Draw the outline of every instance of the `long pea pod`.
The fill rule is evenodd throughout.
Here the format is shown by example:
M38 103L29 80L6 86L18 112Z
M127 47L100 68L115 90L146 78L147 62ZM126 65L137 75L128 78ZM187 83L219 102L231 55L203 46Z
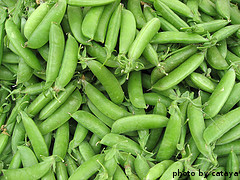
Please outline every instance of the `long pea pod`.
M21 123L16 123L14 128L11 140L11 145L13 153L16 153L18 150L18 148L16 148L20 145L24 143L24 139L26 134L26 132L23 125L23 122L19 122Z
M239 131L240 125L239 124L237 125L236 126L232 128L217 140L216 145L221 145L229 143L234 141L238 139L239 139L240 133L239 135Z
M76 0L69 0L68 3L69 5L78 6L87 6L85 7L92 6L100 6L109 4L114 2L116 0L92 0L94 1L84 0L80 1Z
M6 12L5 10L0 10L3 11L2 14L2 15L4 19L0 24L0 46L1 44L0 53L0 66L2 62L3 61L3 57L4 53L3 54L4 48L4 40L5 32L4 30L5 26Z

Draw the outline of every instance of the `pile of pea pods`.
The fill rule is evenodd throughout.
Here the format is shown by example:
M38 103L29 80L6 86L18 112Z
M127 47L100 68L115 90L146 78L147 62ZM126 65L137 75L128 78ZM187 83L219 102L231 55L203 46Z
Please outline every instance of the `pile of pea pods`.
M0 136L0 179L17 180L32 180L36 179L49 180L85 180L89 179L104 180L150 180L189 179L210 180L239 179L240 143L240 15L239 7L240 0L42 0L1 0L0 5Z

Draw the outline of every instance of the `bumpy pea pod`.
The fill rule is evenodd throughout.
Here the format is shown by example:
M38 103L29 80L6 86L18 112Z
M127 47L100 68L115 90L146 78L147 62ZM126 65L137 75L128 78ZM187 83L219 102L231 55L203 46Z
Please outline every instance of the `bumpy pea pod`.
M6 21L5 26L6 32L11 43L14 48L15 49L16 49L18 55L22 57L27 64L34 69L35 69L39 71L43 70L42 69L42 65L40 63L40 62L34 54L29 48L24 47L24 42L25 42L24 38L17 27L14 23L11 18Z
M234 70L232 69L231 69L227 71L220 81L211 95L209 99L206 103L206 105L204 109L203 110L205 114L205 119L208 119L213 117L216 116L223 106L225 102L226 102L231 92L235 82L235 77L236 75Z
M68 3L69 5L76 6L87 6L85 7L92 6L100 6L109 4L114 2L116 0L91 0L93 1L85 0L80 0L82 1L76 0L69 0Z
M93 60L89 60L91 61L86 61L86 63L95 76L96 76L103 86L107 92L110 98L113 102L117 104L121 104L124 98L124 93L121 86L115 76L103 65L97 61Z
M14 169L2 170L3 174L4 174L5 178L9 179L30 180L34 179L38 179L44 176L54 164L55 162L55 158L52 156L44 158L44 161L29 167L24 168Z
M154 6L156 10L160 12L163 18L167 20L169 22L179 30L182 28L187 27L189 27L189 25L182 19L176 14L165 4L160 0L155 0L154 2Z
M91 8L87 13L84 18L82 24L82 32L84 36L91 39L92 41L94 38L94 36L97 30L97 25L98 27L99 20L103 12L105 6L98 6L94 7L91 7Z
M201 107L201 99L199 96L197 99L193 100L193 102L189 104L188 109L188 116L189 120L188 123L191 134L199 151L212 162L212 163L217 164L217 162L214 156L210 146L206 143L203 137L203 133L205 129L205 126L204 119Z
M193 55L183 63L166 76L156 82L152 87L152 88L160 91L168 89L178 84L179 83L195 70L196 70L203 61L204 59L204 53L197 53Z
M140 29L146 24L146 20L143 14L141 6L140 0L129 0L127 4L127 9L130 10L133 14L136 20L136 24L138 29Z
M38 159L41 160L41 155L46 156L50 155L49 154L47 146L42 135L34 121L23 111L20 112L21 115L24 127L29 138L34 151Z
M60 69L64 51L65 42L64 35L62 29L59 24L53 23L51 23L49 35L49 49L47 65L46 70L46 82L45 87L48 88L54 83L58 75Z
M78 58L78 44L75 39L74 37L69 34L68 33L68 38L67 40L63 58L60 70L59 71L58 77L56 79L54 88L58 93L61 89L62 91L66 85L70 82L75 72L77 66Z
M44 135L56 129L66 122L71 118L70 114L71 114L78 110L82 102L82 97L79 91L77 90L75 90L70 97L66 100L64 104L62 105L50 116L38 126L40 131Z
M230 1L228 0L216 0L215 4L216 6L216 10L220 16L221 15L224 19L228 19L226 20L230 21L230 13L231 15L230 10Z
M43 19L48 12L50 8L48 3L43 3L39 5L31 14L26 23L24 27L24 36L28 39L33 32Z
M27 43L26 43L29 48L37 49L41 47L47 43L49 39L49 32L51 24L51 22L55 22L59 24L62 20L66 10L66 6L67 6L66 0L58 0L58 1L48 12L37 27L35 29L32 33L28 39Z
M73 35L79 43L83 44L84 45L91 45L91 42L88 41L88 38L84 37L82 31L82 27L83 15L82 8L80 7L72 6L68 6L67 8L67 12L69 24L70 25L71 31Z

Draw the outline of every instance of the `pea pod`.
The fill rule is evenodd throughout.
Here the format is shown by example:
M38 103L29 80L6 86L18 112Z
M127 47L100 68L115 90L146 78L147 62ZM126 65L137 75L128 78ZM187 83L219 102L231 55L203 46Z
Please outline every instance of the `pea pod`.
M228 156L232 151L238 155L240 154L239 150L240 144L238 140L225 144L216 146L214 150L214 153L217 154L218 157Z
M17 78L17 84L25 83L26 82L30 79L33 74L33 69L29 66L28 65L21 57L18 65Z
M229 143L234 141L238 139L239 139L240 135L239 131L240 129L240 124L236 125L236 126L232 128L217 140L216 145L221 145Z
M51 22L55 22L59 24L62 20L66 10L66 4L67 6L66 0L59 0L48 12L42 20L41 22L32 33L28 39L27 43L26 43L29 48L37 49L41 47L47 43L49 39L49 32L51 24Z
M146 159L141 155L137 155L136 160L135 158L134 164L135 170L139 178L144 179L146 176L150 168L148 163Z
M230 20L230 1L228 0L218 0L215 2L216 8L216 9L218 13L219 14L225 19Z
M25 146L18 146L17 148L20 153L22 163L24 168L26 167L30 167L38 163L38 161L34 153L29 147Z
M23 143L26 133L25 128L24 130L23 122L19 122L21 123L16 123L14 128L12 136L11 141L12 150L14 154L18 151L18 146L22 143Z
M82 158L85 162L92 158L95 154L95 153L91 146L88 142L89 141L84 140L84 141L80 143L79 147L79 151L82 157Z
M168 89L178 84L196 69L197 69L204 59L204 54L202 53L196 53L179 66L166 76L163 78L157 81L152 87L153 89L160 90L160 91Z
M214 3L210 0L202 0L201 2L200 0L199 6L200 10L207 14L207 15L212 16L216 16L217 14L216 7Z
M182 172L184 167L182 162L181 161L177 161L173 163L172 163L166 170L160 178L160 180L176 179L176 180L180 178L180 175L176 174L176 172L177 174L176 169L180 172Z
M3 14L4 19L3 22L0 23L0 46L1 44L0 53L0 64L1 66L1 61L2 63L4 52L3 54L4 48L4 42L5 30L4 32L5 24L6 14L7 14L5 10L2 12Z
M191 10L193 15L193 16L192 18L194 22L200 23L202 22L199 11L198 12L199 7L198 7L199 5L199 1L197 0L198 1L192 0L188 0L186 4Z
M164 18L160 17L158 17L160 21L161 25L160 29L162 29L164 31L173 31L178 32L178 29L166 20Z
M67 180L68 179L68 175L66 165L65 163L60 161L61 162L57 162L56 167L56 178L60 180Z
M94 1L84 0L80 1L76 0L69 0L68 3L69 5L76 6L87 6L85 7L92 6L100 6L112 3L116 0L92 0Z
M231 24L239 24L240 22L240 13L238 8L239 7L235 5L230 3L230 16Z
M226 172L232 172L236 173L234 172L239 172L239 161L237 156L235 152L233 151L231 151L228 157L228 159L226 167ZM233 180L237 180L238 178L239 177L235 176L235 174L229 177L229 179Z

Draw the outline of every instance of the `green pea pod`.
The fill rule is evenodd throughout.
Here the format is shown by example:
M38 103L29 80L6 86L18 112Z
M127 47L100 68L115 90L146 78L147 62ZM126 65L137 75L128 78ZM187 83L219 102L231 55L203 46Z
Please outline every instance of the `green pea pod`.
M29 85L22 90L21 89L20 93L32 95L39 95L43 90L45 83L45 82L39 82Z
M178 32L178 29L166 20L164 18L160 17L157 18L160 20L161 25L160 29L162 29L164 31L173 31Z
M90 144L92 148L95 153L95 154L99 154L102 150L102 145L98 143L101 139L95 134L94 133L91 137L90 141L89 139L89 144Z
M4 43L5 29L4 31L5 25L5 19L4 21L0 23L0 64L1 66L1 61L2 63L4 52L3 54L4 47ZM6 19L6 14L7 14L5 10L3 13L3 18L5 16Z
M70 97L66 100L64 104L62 105L50 116L38 126L40 131L44 135L56 129L66 122L71 118L70 114L71 114L78 110L82 102L82 97L79 91L77 90L75 90Z
M122 9L120 30L119 41L119 54L127 54L128 51L131 45L134 40L136 33L136 21L134 16L132 12L126 9Z
M114 120L116 120L122 117L124 117L130 115L130 113L123 109L119 106L115 104L108 99L97 89L89 83L87 81L83 81L83 84L85 92L87 96L94 105L105 115Z
M82 156L82 157L85 162L92 158L95 154L95 153L91 146L88 142L89 141L84 140L84 141L80 143L79 147L79 151Z
M68 4L74 6L87 6L85 7L92 6L100 6L109 4L114 2L115 1L117 0L91 0L93 1L85 0L80 1L78 0L68 0Z
M199 4L199 6L200 10L210 16L216 16L217 14L216 7L214 3L210 0L201 0Z
M17 27L12 20L13 19L8 19L5 24L5 26L6 32L11 43L16 50L18 55L22 57L27 64L34 69L39 71L42 70L42 66L37 58L32 51L28 48L24 47L24 42L25 42L24 38L20 32Z
M25 146L18 146L17 148L20 153L22 163L24 168L33 166L34 165L38 163L38 161L34 153L29 147Z
M225 59L222 56L216 46L211 46L213 47L208 48L207 53L207 61L214 69L221 70L225 70L229 68L229 66Z
M228 49L227 48L227 43L226 39L221 41L220 40L218 47L217 47L219 51L223 58L226 58Z
M150 168L148 163L146 159L141 155L137 155L137 156L134 162L134 167L137 174L139 178L144 179L146 176Z
M144 27L142 28L133 42L129 50L128 55L129 59L134 60L138 59L140 57L148 43L150 42L153 37L159 30L160 26L160 22L158 18L153 18L153 19L146 23Z
M155 0L154 2L154 6L156 10L160 12L163 18L169 22L171 22L171 24L179 30L182 28L189 27L187 23L183 20L176 14L165 4L160 0Z
M231 151L228 157L228 159L226 167L226 172L231 172L235 173L231 175L226 178L233 180L237 180L238 178L238 176L236 176L235 172L239 172L239 161L237 156L235 152L233 151Z
M111 17L109 22L106 36L105 45L107 51L107 55L111 56L110 55L114 50L116 46L118 39L119 32L120 28L121 20L121 12L123 7L120 3L113 13Z
M171 100L167 97L158 93L151 92L153 93L144 93L144 96L146 104L151 105L155 105L159 102L163 103L166 107L169 107L171 103Z
M72 157L67 154L65 158L65 162L67 169L67 171L69 175L70 176L75 172L77 168L76 162L73 158L72 160Z
M83 44L84 45L91 45L91 42L88 41L89 39L85 37L84 36L82 32L82 28L83 14L81 7L71 6L69 5L67 8L67 12L69 24L71 29L71 31L73 35L79 43Z
M237 5L233 4L230 3L230 16L231 24L240 24L240 13Z
M189 18L193 18L193 14L190 8L185 4L180 1L176 0L160 0L171 9L177 13L181 15Z
M165 132L158 151L156 157L156 159L160 161L165 160L167 160L171 158L175 152L180 138L181 132L182 120L181 116L179 112L180 111L177 105L174 105L174 107L171 107L172 109L170 113L171 115L167 124Z
M49 46L50 45L46 44L45 45L39 48L38 47L38 51L44 60L47 61L48 60Z
M220 16L221 15L224 19L228 19L226 20L230 21L230 1L228 0L216 0L215 4L216 6L216 10Z
M152 129L164 127L166 126L168 122L168 118L164 116L152 114L147 114L149 115L138 115L130 116L118 119L119 120L115 121L112 127L112 133L118 133L118 134L122 133L129 132L137 130Z
M113 179L118 180L128 180L127 176L125 174L119 165L118 167L117 165L117 168L114 174Z
M143 13L146 20L146 21L150 21L152 19L157 16L155 10L154 10L149 6L145 4L143 8Z
M216 145L220 145L227 144L236 140L239 139L240 135L239 131L240 129L240 124L238 124L227 132L217 140Z
M106 134L110 133L110 129L102 122L100 120L90 113L85 111L76 111L73 115L72 113L72 118L73 118L79 123L87 129L94 133L95 134L100 138L103 138Z
M0 80L12 81L16 79L16 78L12 72L4 66L2 64L0 67Z
M116 1L106 6L105 7L98 24L97 30L94 36L94 40L98 42L104 43L107 31L109 25L109 21L115 9L116 9L120 2L120 0L114 0Z
M66 167L65 162L60 162L62 161L58 162L57 161L56 168L56 178L60 180L67 180L68 178L67 168Z
M4 175L7 179L26 179L24 180L38 179L42 177L48 172L51 167L55 162L55 161L54 157L51 156L46 158L45 159L44 161L34 165L30 167L15 169L2 170Z
M136 20L136 27L139 29L144 28L142 27L146 24L146 20L144 16L142 11L141 4L140 0L129 0L127 3L127 9L131 11L133 14Z
M231 92L235 82L235 72L233 69L229 69L231 70L228 70L218 84L207 102L205 107L203 111L204 111L205 115L205 119L214 118L212 117L216 116L223 106L224 104L227 100Z
M168 31L166 32L160 32L158 33L152 38L151 43L165 44L168 43L181 43L185 44L200 43L208 42L208 40L197 34L184 32L178 32Z
M40 119L38 120L43 120L47 118L57 110L68 98L73 92L76 88L75 84L73 83L75 82L71 82L66 86L65 91L60 92L58 95L57 99L54 99L45 105L40 112L38 118Z
M18 55L12 52L4 52L2 59L2 63L17 64L18 64L20 60L19 61L20 57Z
M62 20L66 10L66 4L67 6L66 0L58 0L58 1L48 12L45 16L40 23L32 33L28 39L27 43L26 43L28 47L33 49L37 49L41 47L47 43L49 39L49 34L50 30L51 22L54 22L60 24L60 23Z
M23 144L26 133L26 131L25 130L22 122L18 123L16 123L14 128L12 136L11 141L12 150L14 154L18 151L18 148L17 147L21 144Z
M132 154L136 156L137 154L141 154L142 152L142 150L139 144L127 137L122 135L120 135L113 133L109 133L104 136L100 142L102 144L110 147L114 147L118 149Z
M202 109L199 107L203 104L201 104L201 99L199 96L197 99L193 100L193 102L189 104L187 112L188 112L188 119L189 117L188 125L193 139L199 151L212 162L215 163L216 163L216 159L214 158L213 153L210 146L206 143L203 137L203 135L205 128L204 118L203 116Z
M180 175L175 171L177 170L178 172L182 172L184 167L182 162L181 161L177 161L173 163L166 169L166 170L160 178L160 180L167 180L172 179L176 180L180 178Z
M58 75L60 69L64 51L65 42L64 35L62 29L59 24L53 23L51 23L49 35L49 49L47 65L46 70L46 82L45 87L51 87L51 86L55 81Z
M131 72L130 77L128 81L128 93L130 101L135 107L140 108L146 108L146 105L145 100L143 94L142 84L141 77L141 72L139 71L134 71L136 72Z
M25 83L26 82L30 79L33 74L33 69L29 66L28 65L23 59L24 58L20 58L19 65L18 63L17 79L17 84Z
M46 156L50 155L49 154L47 146L44 140L42 135L34 121L23 111L20 112L21 115L24 127L29 138L34 151L38 159L41 160L41 155Z
M115 76L103 65L99 62L94 60L89 60L91 61L86 61L86 63L90 69L97 78L101 83L107 92L110 98L113 102L117 104L121 104L124 98L124 94L121 86Z
M240 146L240 144L238 140L225 144L216 146L214 150L214 153L217 154L217 155L219 158L224 156L228 156L232 151L238 155L240 154L239 150Z
M17 151L13 156L13 157L9 165L8 169L17 169L21 167L21 160L19 151Z
M74 37L69 34L68 33L68 38L66 44L65 51L64 49L64 54L61 66L57 79L56 79L54 88L57 92L64 89L64 88L71 80L75 72L77 66L78 58L78 44L75 39Z
M203 61L204 59L204 54L202 53L197 53L193 55L183 63L166 76L156 82L152 87L152 88L160 91L168 89L178 84L179 83L195 70L196 70Z
M31 14L26 23L24 27L24 35L28 40L29 38L33 32L41 22L48 12L50 8L48 3L43 3L39 5Z
M186 4L191 10L193 14L192 20L197 23L201 23L202 22L199 11L198 12L199 6L198 8L199 4L199 1L197 0L188 0Z
M143 52L143 56L145 57L147 61L156 66L160 63L159 62L158 55L156 51L150 43L148 43Z
M87 13L83 20L82 25L82 32L84 36L91 39L92 41L94 38L94 36L96 32L99 21L100 18L102 14L105 7L106 6L98 6L94 7L91 7L91 8Z
M99 170L104 160L104 156L103 154L99 154L94 156L87 161L80 165L75 171L69 178L69 180L78 180L80 176L83 179L87 179L89 178Z

